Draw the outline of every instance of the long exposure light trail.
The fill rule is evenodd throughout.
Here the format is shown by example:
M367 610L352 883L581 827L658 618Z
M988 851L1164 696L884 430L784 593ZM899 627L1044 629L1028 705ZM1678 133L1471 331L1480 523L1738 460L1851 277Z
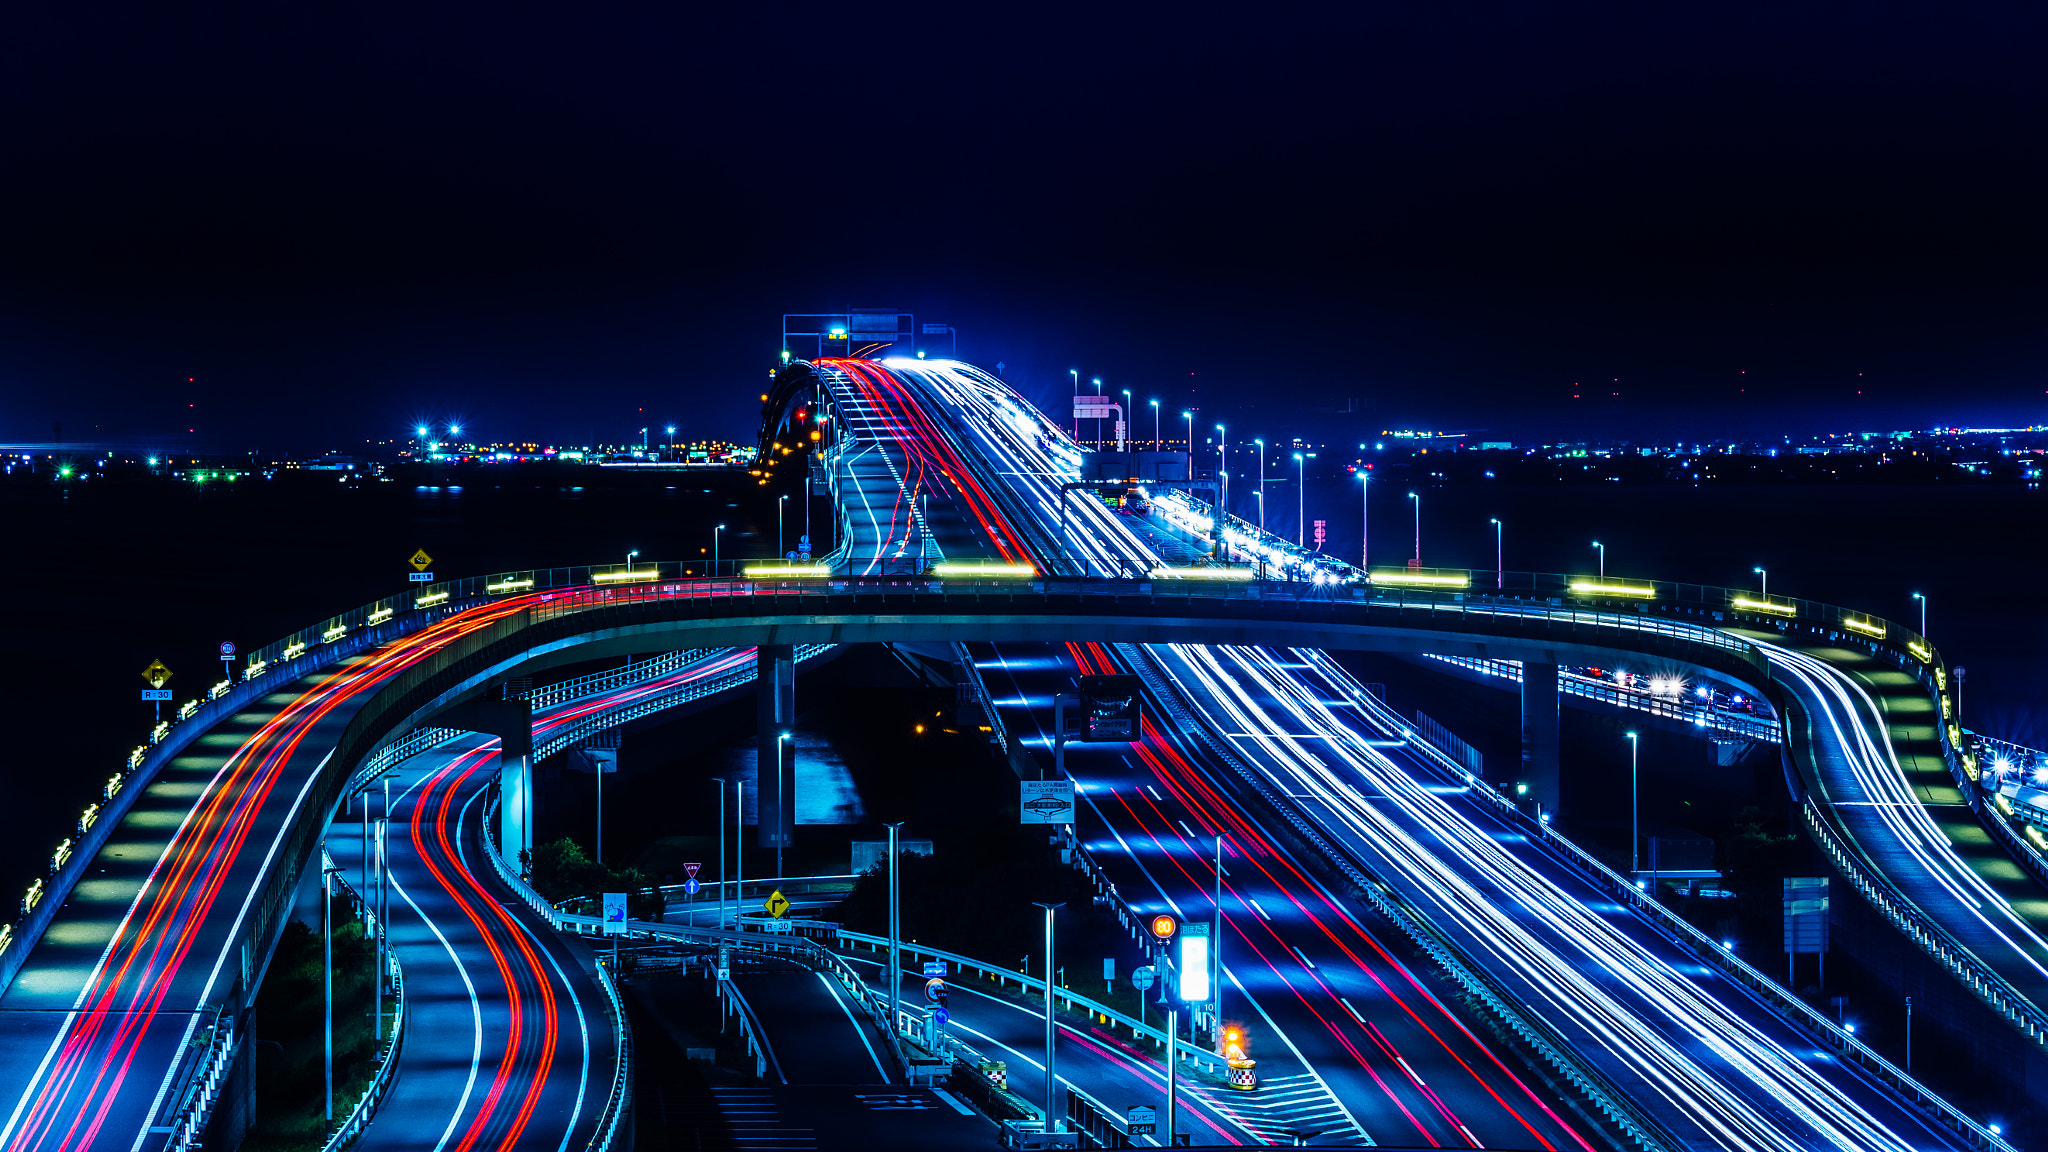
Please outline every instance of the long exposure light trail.
M1511 854L1400 768L1331 711L1324 698L1263 650L1167 645L1185 683L1185 697L1218 732L1227 732L1290 789L1310 794L1372 854L1376 867L1394 872L1489 955L1494 970L1514 973L1554 1018L1570 1021L1614 1060L1632 1068L1669 1109L1687 1117L1717 1146L1750 1149L1907 1149L1914 1145L1883 1126L1816 1072L1806 1060L1769 1037ZM1365 691L1318 652L1296 651L1292 658L1315 663L1326 688L1357 701ZM1328 760L1309 749L1299 735L1314 735ZM1398 807L1399 820L1368 793ZM1549 942L1527 926L1542 924Z
M510 598L458 613L318 677L228 756L177 829L119 923L0 1134L0 1144L10 1152L47 1148L66 1152L95 1146L143 1046L265 806L302 742L323 719L464 636L528 608L546 594ZM184 1023L187 1041L197 1024L232 945L226 942ZM296 811L320 771L307 772L292 808ZM234 917L237 926L246 919L256 891L253 886ZM278 847L274 842L260 869L268 869ZM146 1128L133 1138L137 1147L147 1136ZM175 1075L175 1060L163 1076Z

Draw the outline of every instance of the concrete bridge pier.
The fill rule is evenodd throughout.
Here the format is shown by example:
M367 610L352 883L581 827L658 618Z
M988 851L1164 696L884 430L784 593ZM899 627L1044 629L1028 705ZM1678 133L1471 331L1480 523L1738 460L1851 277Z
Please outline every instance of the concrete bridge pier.
M493 734L500 738L500 781L501 793L499 849L507 863L529 873L531 860L522 868L520 853L533 849L533 806L531 704L524 697L510 699L473 701L450 708L432 718L435 726Z
M782 741L782 735L793 732L795 713L795 658L793 645L762 645L757 647L757 773L758 847L789 849L792 845L794 797L794 741Z
M1540 805L1543 812L1557 812L1560 802L1560 736L1559 669L1557 664L1523 661L1522 668L1521 775L1518 782L1528 787L1528 799Z

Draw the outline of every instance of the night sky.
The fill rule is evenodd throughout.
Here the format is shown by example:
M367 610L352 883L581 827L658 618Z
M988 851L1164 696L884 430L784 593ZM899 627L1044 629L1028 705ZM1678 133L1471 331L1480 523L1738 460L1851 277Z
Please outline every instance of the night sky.
M748 437L781 312L893 305L960 328L961 350L1050 404L1071 367L1176 407L1259 412L1285 435L1313 429L1313 411L1360 397L1388 424L1642 437L2048 421L2045 10L2036 6L1815 4L1178 6L768 5L10 5L0 29L0 441L95 440L247 450L344 448L458 416L478 438L579 442L675 421L684 435Z

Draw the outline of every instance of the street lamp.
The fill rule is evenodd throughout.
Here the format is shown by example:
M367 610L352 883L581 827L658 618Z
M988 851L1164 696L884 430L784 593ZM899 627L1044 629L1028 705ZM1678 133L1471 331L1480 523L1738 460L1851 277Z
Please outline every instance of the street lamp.
M1163 444L1160 433L1160 418L1159 403L1158 399L1151 399L1149 403L1154 413L1155 419L1155 452L1163 451Z
M425 426L418 426L415 430L417 437L423 439L429 435L429 429ZM154 459L150 462L154 465Z
M776 875L779 880L783 875L783 849L786 830L793 829L794 819L784 810L784 799L785 793L784 780L788 772L793 772L793 763L786 771L783 760L783 743L791 742L793 762L793 735L787 731L779 734L776 747L776 768L777 814L778 826L776 830Z
M1361 571L1370 580L1369 561L1369 505L1370 473L1362 469L1357 474L1361 481Z
M1055 1072L1055 1027L1054 1004L1055 978L1054 933L1054 913L1063 903L1033 902L1045 910L1044 927L1046 956L1044 972L1046 992L1045 999L1046 1053L1044 1064L1045 1088L1045 1132L1052 1132L1064 1129L1064 1118L1055 1109L1057 1082ZM1173 1058L1169 1050L1168 1059Z
M1098 451L1101 449L1103 440L1102 433L1102 421L1098 414L1096 428L1095 446ZM1092 377L1091 382L1095 388L1097 397L1102 394L1102 379Z
M1297 485L1298 503L1297 546L1305 547L1305 459L1303 453L1296 453L1292 456L1298 466L1298 481Z
M674 445L673 440L676 430L675 426L666 426L666 431L668 439L668 450L670 458L673 459L673 451Z
M1219 490L1218 501L1218 516L1227 516L1227 482L1222 479L1227 470L1227 441L1224 424L1219 423L1214 427L1218 435L1219 463L1219 483L1225 486ZM1222 522L1219 518L1219 533Z
M1763 566L1753 567L1753 572L1761 577L1761 583L1760 594L1766 600L1768 600L1768 578L1767 571Z
M1129 421L1131 402L1131 391L1125 388L1122 392L1124 400L1123 410L1119 417L1128 423L1127 431L1132 433L1130 439L1135 440L1134 421ZM1120 438L1118 443L1119 451L1124 450L1124 441Z
M1631 868L1630 872L1632 879L1639 870L1639 812L1638 767L1639 737L1637 732L1630 731L1625 734L1631 742Z
M1601 542L1595 541L1590 545L1598 550L1599 558L1599 579L1604 582L1604 546Z
M1411 491L1408 495L1410 499L1414 501L1415 526L1414 539L1414 552L1411 567L1420 570L1420 495Z
M1257 446L1259 457L1259 473L1258 488L1260 521L1259 526L1263 534L1265 527L1263 516L1263 499L1265 483L1265 442L1261 439L1254 439L1253 443Z
M633 558L638 555L638 550L633 550L628 552L626 556L625 567L626 572L631 573Z
M1926 619L1927 605L1927 599L1923 594L1916 592L1911 596L1920 602L1920 614L1921 618L1920 633L1922 639L1926 639L1927 627Z
M1183 415L1186 425L1186 480L1193 481L1192 459L1192 410L1184 410Z
M1070 375L1072 378L1074 392L1078 394L1078 369L1070 369ZM1073 437L1078 443L1078 415L1073 417Z
M726 846L726 826L724 822L726 794L723 787L727 780L722 777L709 777L718 784L719 808L719 836L718 897L719 905L716 924L718 928L723 929L725 925L725 908L728 852Z
M727 528L724 524L715 525L714 534L713 555L714 571L719 561L720 534Z
M1504 572L1502 540L1503 529L1502 522L1497 518L1492 518L1491 522L1496 530L1497 572L1497 590L1504 587Z
M784 511L788 494L784 494L778 497L778 557L784 556L785 552L784 523Z

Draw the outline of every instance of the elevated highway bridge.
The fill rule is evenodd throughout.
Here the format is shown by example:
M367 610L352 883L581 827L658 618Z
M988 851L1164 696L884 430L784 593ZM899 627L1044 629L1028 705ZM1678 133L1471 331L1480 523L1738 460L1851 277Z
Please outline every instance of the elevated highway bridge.
M3 1148L187 1147L204 1139L248 1072L247 1011L298 881L337 808L410 737L517 673L624 652L755 647L765 670L799 646L908 640L987 645L1117 645L1164 654L1185 645L1307 652L1346 649L1519 661L1524 669L1526 767L1516 769L1539 803L1556 804L1555 667L1635 661L1712 678L1771 699L1784 720L1788 778L1811 826L1853 887L2035 1048L2048 1039L2037 915L1991 854L1966 852L1973 756L1953 723L1941 654L1897 624L1815 603L1688 585L1517 574L1405 571L1282 581L1249 580L1250 568L1191 564L1130 529L1100 501L1065 499L1080 455L1054 426L995 380L958 364L837 362L794 366L779 377L764 427L779 428L790 404L827 417L817 444L836 497L834 537L816 562L751 564L742 579L692 579L702 564L543 569L438 584L337 615L253 654L249 676L143 748L0 954L0 1082L22 1085L0 1133ZM1660 1070L1584 1038L1584 1088L1609 1101L1628 1140L1653 1147L2004 1146L1982 1118L1963 1115L1846 1036L1834 1061L1791 1052L1744 1021L1761 1001L1715 1016L1712 1055L1678 1053ZM1540 943L1564 965L1614 965L1635 946L1599 941ZM508 810L525 793L530 764L509 744L500 760ZM528 824L511 818L498 826L506 858L530 845ZM1279 549L1233 523L1226 555ZM782 708L780 670L759 680ZM1676 1094L1656 1079L1675 1076L1696 1088Z

